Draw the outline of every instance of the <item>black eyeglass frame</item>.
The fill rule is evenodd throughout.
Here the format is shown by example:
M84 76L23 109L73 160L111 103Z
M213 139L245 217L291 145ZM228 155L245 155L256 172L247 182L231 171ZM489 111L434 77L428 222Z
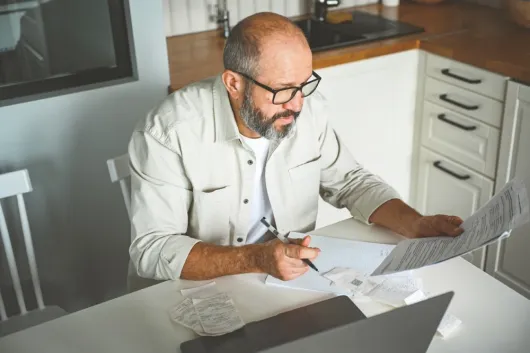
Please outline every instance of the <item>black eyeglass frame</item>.
M294 98L298 92L298 91L302 92L302 97L306 97L310 95L315 92L322 78L314 71L312 71L312 75L316 78L315 79L308 81L304 83L299 86L295 86L287 87L279 89L274 89L268 86L257 81L248 75L240 72L234 71L252 82L262 88L274 94L272 100L273 104L279 105L284 104L288 102ZM290 90L294 89L292 94L290 98L284 102L278 103L275 102L276 94L282 91ZM305 86L311 83L316 82L314 81L318 81L315 87L309 94L305 95L302 90Z

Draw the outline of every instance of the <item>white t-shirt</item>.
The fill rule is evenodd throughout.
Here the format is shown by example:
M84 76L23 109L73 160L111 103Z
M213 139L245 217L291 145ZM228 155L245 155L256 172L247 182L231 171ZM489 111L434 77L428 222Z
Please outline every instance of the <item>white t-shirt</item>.
M246 144L254 151L255 157L255 165L254 188L252 198L250 199L251 207L251 220L246 242L248 244L260 242L270 238L270 237L266 235L268 229L259 221L265 216L269 222L273 222L273 214L266 187L265 178L265 166L268 154L270 141L262 137L254 139L240 135Z

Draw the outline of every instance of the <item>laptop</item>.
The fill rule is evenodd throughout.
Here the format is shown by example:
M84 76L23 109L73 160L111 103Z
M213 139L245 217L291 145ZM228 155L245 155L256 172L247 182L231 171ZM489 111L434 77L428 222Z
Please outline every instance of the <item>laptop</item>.
M250 323L236 331L217 337L204 336L182 343L180 347L182 353L247 353L251 352L274 353L323 353L347 352L364 353L388 352L399 353L425 353L428 348L454 294L452 291L417 303L392 310L372 317L366 318L353 302L347 296L340 296L289 311L267 319Z

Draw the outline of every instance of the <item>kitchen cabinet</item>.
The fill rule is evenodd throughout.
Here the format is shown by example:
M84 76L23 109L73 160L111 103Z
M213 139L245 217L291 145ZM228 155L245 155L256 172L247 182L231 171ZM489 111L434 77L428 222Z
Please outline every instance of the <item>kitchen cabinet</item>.
M467 168L425 148L421 148L420 153L418 187L421 197L418 201L418 206L425 214L456 214L465 219L473 214L479 207L487 202L492 195L493 189L493 182L489 179Z
M496 182L497 160L505 100L507 78L469 65L428 53L421 53L419 63L418 90L416 120L415 152L412 181L412 205L420 212L427 215L440 214L450 214L459 216L464 220L476 211L492 197ZM481 269L485 269L487 248L483 247L463 257Z
M404 52L316 70L322 78L318 91L323 94L328 102L328 116L331 124L353 156L365 167L382 178L396 189L405 201L409 201L412 156L413 148L414 123L419 50L413 50ZM338 210L320 199L316 228L318 228L351 217L350 213L345 209Z
M530 146L530 87L513 82L509 82L507 92L505 110L503 119L501 140L495 190L499 191L508 181L515 177L526 181L526 185L530 188L530 160L529 156ZM530 298L530 222L512 231L511 236L492 245L488 246L486 266L486 271L496 278L520 293Z

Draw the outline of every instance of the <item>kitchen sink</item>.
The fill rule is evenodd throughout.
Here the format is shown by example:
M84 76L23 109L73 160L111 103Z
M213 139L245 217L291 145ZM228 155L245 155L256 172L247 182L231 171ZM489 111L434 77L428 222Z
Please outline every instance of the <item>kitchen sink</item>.
M361 11L355 11L351 13L351 20L342 21L337 23L323 22L313 19L305 19L294 22L301 28L305 35L313 52L329 49L364 43L372 41L396 37L423 32L423 28L417 27L404 22L388 20L380 16Z

